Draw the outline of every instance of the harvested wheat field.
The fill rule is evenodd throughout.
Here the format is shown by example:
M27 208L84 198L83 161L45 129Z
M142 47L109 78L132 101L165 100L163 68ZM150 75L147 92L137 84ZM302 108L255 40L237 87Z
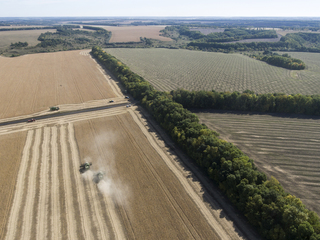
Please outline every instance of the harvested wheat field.
M83 103L92 100L98 100L117 96L112 90L100 68L88 53L90 51L86 51L74 51L51 53L34 54L13 58L6 58L0 57L0 118L5 118L28 114L41 111L48 110L50 106L64 104Z
M50 119L32 123L26 128L20 128L15 137L19 140L6 150L20 149L20 165L16 180L15 191L12 197L11 206L7 205L7 215L2 222L3 228L0 237L6 239L170 239L243 239L232 223L218 213L213 214L209 206L189 183L187 179L166 156L149 134L133 111L122 106L118 111L112 110L102 111L99 118L95 118L97 113L82 113L73 117L63 116L54 123ZM93 163L90 170L81 175L78 170L81 163L88 161ZM99 170L105 173L104 179L97 183L93 181L95 175Z
M166 37L160 36L160 30L164 29L166 27L164 26L126 26L122 27L108 26L98 26L112 32L112 36L109 42L111 43L120 42L140 42L140 37L144 37L148 38L155 39L162 41L172 41L172 39Z
M12 201L13 196L15 187L15 180L17 176L21 159L20 158L25 141L26 137L26 132L21 132L17 133L5 135L0 136L0 166L1 164L0 173L0 180L1 184L0 193L0 200L1 204L0 211L0 239L3 239L3 236L7 219L9 215L9 212Z

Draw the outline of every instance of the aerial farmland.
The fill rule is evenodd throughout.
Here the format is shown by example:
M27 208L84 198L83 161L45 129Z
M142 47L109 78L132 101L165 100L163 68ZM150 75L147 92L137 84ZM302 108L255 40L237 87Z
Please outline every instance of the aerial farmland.
M237 227L230 218L222 216L219 204L208 195L204 196L203 186L195 179L189 179L190 173L182 164L178 158L168 151L165 144L151 127L142 113L136 106L126 107L128 101L122 93L116 81L92 59L87 50L37 54L11 58L0 58L2 69L2 86L1 91L2 113L0 121L1 163L1 181L5 187L1 189L0 232L0 239L170 239L244 239L243 228L248 239L256 239L255 233L238 220ZM91 168L82 175L79 171L79 166L85 162L93 163ZM93 181L98 172L102 172L104 177L100 182ZM59 106L59 110L53 112L49 110L49 106ZM25 121L32 118L36 120L29 123Z

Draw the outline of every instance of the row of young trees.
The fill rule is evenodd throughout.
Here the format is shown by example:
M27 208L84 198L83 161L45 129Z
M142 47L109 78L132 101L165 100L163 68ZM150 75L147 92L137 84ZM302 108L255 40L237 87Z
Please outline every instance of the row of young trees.
M103 51L100 47L92 47L92 54L101 64L107 68L120 80L127 90L135 99L140 100L143 105L181 148L217 183L219 187L229 198L236 207L245 215L248 220L261 234L265 239L286 239L295 240L308 239L315 240L320 239L320 223L319 218L316 213L308 210L299 199L285 192L279 182L274 178L267 180L266 175L258 171L252 160L232 144L218 138L218 134L199 122L198 117L173 100L171 95L167 93L155 90L150 84L141 77L130 70L126 65L122 64L119 60Z
M296 94L288 95L281 93L255 94L253 91L247 90L242 93L236 92L217 92L213 90L211 91L190 91L179 89L180 90L171 91L170 93L174 101L178 102L187 108L207 108L223 110L252 111L276 113L287 113L313 115L320 115L320 95L306 95Z

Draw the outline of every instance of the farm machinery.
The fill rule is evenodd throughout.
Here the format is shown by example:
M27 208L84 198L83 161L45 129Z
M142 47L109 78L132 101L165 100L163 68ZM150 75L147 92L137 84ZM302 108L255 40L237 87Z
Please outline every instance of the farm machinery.
M50 111L58 111L59 109L59 107L53 106L54 107L50 107Z
M100 171L95 174L94 175L93 181L98 184L104 177L105 173L106 172Z
M85 163L81 165L80 164L80 169L79 170L82 175L84 173L91 168L89 167L93 164L91 163L87 162Z

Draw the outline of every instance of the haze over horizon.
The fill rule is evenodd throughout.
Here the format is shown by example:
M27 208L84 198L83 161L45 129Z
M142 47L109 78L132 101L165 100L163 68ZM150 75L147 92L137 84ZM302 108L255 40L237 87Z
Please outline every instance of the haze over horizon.
M0 0L1 5L0 12L0 17L114 17L118 16L139 17L189 17L193 16L202 17L320 17L320 0L307 0L302 2L297 0L287 0L275 1L277 0L264 1L242 0L244 1L232 0L227 0L223 2L215 0L211 1L207 0L194 1L186 0L169 0L155 1L138 0L134 1L124 0L110 0L108 1L98 0L8 0Z

